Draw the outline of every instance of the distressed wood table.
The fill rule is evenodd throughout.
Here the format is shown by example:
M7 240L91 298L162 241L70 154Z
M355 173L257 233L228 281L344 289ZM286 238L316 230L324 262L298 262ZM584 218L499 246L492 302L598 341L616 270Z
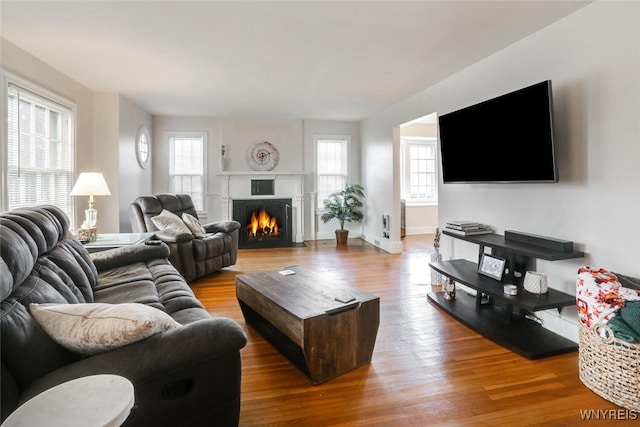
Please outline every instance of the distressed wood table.
M323 276L299 267L291 267L294 274L284 275L277 271L244 274L236 276L236 295L246 322L261 334L315 385L323 383L371 361L379 324L379 297L340 283L335 283Z

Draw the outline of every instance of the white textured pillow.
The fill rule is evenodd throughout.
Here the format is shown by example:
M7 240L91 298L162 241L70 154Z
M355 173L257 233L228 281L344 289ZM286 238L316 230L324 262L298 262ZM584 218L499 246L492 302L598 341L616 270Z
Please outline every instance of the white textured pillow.
M201 224L197 218L192 215L188 213L182 213L182 219L184 223L191 231L194 236L199 237L203 237L207 235L205 228Z
M191 231L185 224L181 218L177 215L165 209L163 209L160 214L156 216L151 218L151 220L158 229L163 230L169 230L182 233L191 233Z
M48 335L57 343L71 351L85 355L91 355L114 349L146 338L161 332L180 326L173 318L161 310L140 303L107 304L103 303L81 303L77 304L30 304L30 310L31 314Z

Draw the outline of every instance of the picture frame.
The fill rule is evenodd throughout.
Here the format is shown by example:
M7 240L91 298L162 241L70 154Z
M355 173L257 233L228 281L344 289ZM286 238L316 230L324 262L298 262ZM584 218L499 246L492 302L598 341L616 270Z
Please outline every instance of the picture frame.
M487 254L482 254L481 260L478 269L478 273L479 273L496 280L501 281L505 268L506 263L506 259Z

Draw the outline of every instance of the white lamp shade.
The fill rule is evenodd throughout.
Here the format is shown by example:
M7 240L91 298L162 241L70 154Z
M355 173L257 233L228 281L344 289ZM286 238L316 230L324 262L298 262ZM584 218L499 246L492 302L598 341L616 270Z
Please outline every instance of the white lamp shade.
M110 191L104 178L102 173L85 172L80 174L70 194L73 196L96 196L111 195Z

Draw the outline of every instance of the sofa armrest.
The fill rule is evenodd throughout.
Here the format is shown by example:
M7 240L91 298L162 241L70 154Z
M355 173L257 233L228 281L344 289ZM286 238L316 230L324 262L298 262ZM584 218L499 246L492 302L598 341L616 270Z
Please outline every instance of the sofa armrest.
M67 381L84 376L109 373L122 376L129 379L134 385L137 394L139 384L148 389L150 383L162 385L169 376L182 376L198 381L198 370L205 366L211 370L225 370L225 365L218 365L216 361L223 360L233 354L237 354L246 345L247 337L242 328L232 319L220 317L200 320L153 336L135 343L80 360L65 366L39 379L30 385L19 398L22 403L45 390Z
M236 230L240 229L241 225L238 221L220 221L218 222L214 222L203 225L207 233L212 233L221 232L230 233Z
M89 254L96 268L99 272L105 270L123 266L138 262L142 262L159 258L166 258L170 255L168 246L164 244L158 245L154 245L136 244Z
M190 241L194 239L193 233L178 232L170 230L159 230L154 232L156 238L168 243L176 243Z

